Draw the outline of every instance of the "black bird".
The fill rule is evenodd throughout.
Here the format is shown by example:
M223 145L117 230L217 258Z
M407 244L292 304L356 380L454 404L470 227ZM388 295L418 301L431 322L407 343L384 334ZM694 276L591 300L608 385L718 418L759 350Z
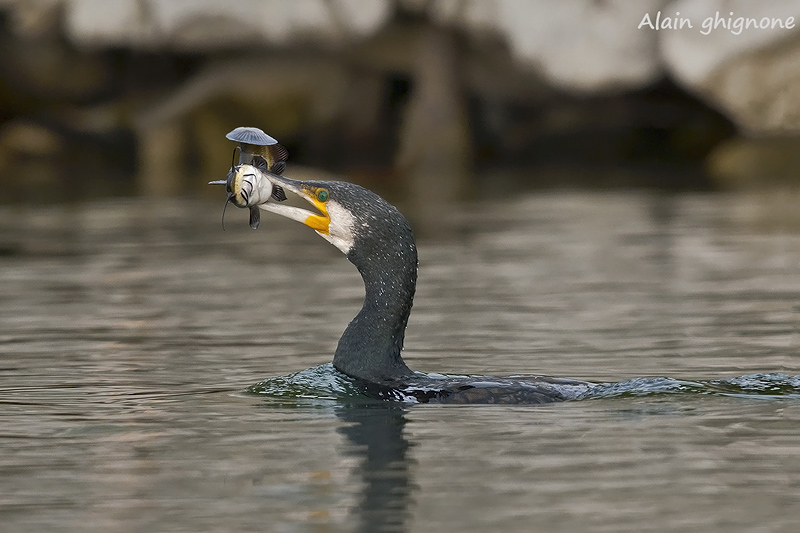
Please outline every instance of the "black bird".
M228 189L242 187L251 190L279 187L301 197L314 207L315 211L270 201L268 192L256 203L243 201L237 190L228 190L240 201L233 201L239 208L257 205L262 209L304 223L344 253L360 272L365 286L365 300L360 311L347 327L338 343L332 364L337 370L355 379L365 395L384 400L447 403L544 403L584 397L596 385L590 382L541 376L513 376L505 377L430 375L412 371L401 358L405 332L416 288L418 260L414 236L407 220L395 207L373 192L354 184L336 181L298 181L247 165L238 165L229 180Z

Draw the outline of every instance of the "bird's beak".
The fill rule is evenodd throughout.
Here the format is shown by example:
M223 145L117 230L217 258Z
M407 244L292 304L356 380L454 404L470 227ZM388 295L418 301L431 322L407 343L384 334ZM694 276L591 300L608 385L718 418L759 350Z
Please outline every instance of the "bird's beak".
M268 172L261 172L263 178L304 199L315 208L317 212L294 206L271 202L257 204L260 209L275 213L290 219L298 221L325 235L329 234L330 218L326 204L327 196L327 191L323 188ZM320 192L324 190L324 195Z

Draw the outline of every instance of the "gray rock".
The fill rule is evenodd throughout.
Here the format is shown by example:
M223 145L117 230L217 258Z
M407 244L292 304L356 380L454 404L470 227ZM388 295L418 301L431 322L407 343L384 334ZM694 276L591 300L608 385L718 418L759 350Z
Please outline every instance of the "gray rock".
M562 0L558 1L500 0L489 2L482 0L440 0L432 5L433 17L443 22L461 25L475 33L496 32L504 36L521 65L536 70L553 85L574 92L598 92L622 89L634 89L648 85L663 75L658 52L656 32L639 30L637 27L645 12L655 12L665 4L665 0L642 0L635 2L624 0Z
M746 0L681 0L672 3L663 11L668 14L680 13L694 22L694 28L677 31L659 31L661 54L671 76L679 83L705 100L726 115L745 131L760 134L773 134L790 131L800 131L800 0L763 0L757 3ZM752 27L740 30L715 23L718 11L722 19L731 18L734 25L738 17L751 17L760 22L765 17L786 20L790 17L795 17L793 29L757 29ZM714 22L709 29L702 27L710 17Z
M391 14L391 5L387 0L309 0L288 2L280 0L238 0L234 2L221 2L217 0L64 0L66 33L74 43L85 46L124 46L142 48L167 46L173 49L206 50L264 44L286 44L299 39L333 42L365 37L380 29Z

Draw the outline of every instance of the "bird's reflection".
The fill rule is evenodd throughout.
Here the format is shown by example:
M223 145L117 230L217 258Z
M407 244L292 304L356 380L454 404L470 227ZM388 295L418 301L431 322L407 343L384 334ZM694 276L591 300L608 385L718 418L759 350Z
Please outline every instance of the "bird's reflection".
M336 410L337 417L348 424L337 430L349 440L348 453L361 459L361 476L363 480L363 488L356 507L352 510L358 522L358 531L369 532L391 531L396 532L406 531L414 487L410 477L409 443L403 435L403 428L407 421L405 417L406 409L401 406L386 404L345 405Z

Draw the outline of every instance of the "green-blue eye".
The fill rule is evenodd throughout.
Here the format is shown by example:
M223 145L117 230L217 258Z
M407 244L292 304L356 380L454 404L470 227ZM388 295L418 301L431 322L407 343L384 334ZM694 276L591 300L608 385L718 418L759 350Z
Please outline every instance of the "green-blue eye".
M328 200L329 194L328 196L328 191L324 189L320 189L317 193L317 197L318 201L322 202L326 202Z

